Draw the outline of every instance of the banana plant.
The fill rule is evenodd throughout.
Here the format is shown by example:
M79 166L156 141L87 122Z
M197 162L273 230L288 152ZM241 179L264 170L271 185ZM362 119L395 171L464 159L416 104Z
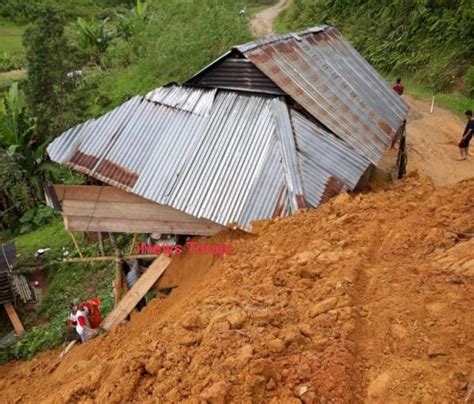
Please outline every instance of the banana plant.
M148 8L148 2L145 0L137 0L134 10L135 14L142 19L146 17Z
M80 17L77 20L78 31L80 36L80 41L84 50L92 49L94 61L98 64L100 64L100 55L105 52L112 37L111 31L107 30L106 25L108 18L105 19L99 22L95 21L87 21Z
M35 129L35 121L27 115L22 94L18 87L18 83L13 83L8 92L0 100L0 147L7 151L8 155L15 158L27 175L27 179L31 190L37 200L43 199L42 186L43 180L52 178L58 172L58 168L45 160L45 150L52 138L38 139Z

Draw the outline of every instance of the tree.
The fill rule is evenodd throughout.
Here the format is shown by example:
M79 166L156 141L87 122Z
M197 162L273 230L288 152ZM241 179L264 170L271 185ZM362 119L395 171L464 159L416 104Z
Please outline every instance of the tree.
M26 31L23 40L26 51L26 57L28 76L26 87L27 105L32 114L36 118L38 134L44 139L49 135L57 135L74 124L83 120L85 108L81 99L82 79L80 72L79 53L69 43L64 34L63 20L54 9L47 8L40 12L36 25Z

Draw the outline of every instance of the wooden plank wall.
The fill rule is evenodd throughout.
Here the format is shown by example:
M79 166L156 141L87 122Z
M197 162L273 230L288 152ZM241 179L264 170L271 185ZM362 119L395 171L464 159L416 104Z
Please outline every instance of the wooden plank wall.
M76 186L54 185L55 191L61 204L66 230L73 231L108 232L141 233L153 233L151 232L196 235L211 235L226 228L211 221L204 219L200 219L175 209L155 203L138 196L110 186Z

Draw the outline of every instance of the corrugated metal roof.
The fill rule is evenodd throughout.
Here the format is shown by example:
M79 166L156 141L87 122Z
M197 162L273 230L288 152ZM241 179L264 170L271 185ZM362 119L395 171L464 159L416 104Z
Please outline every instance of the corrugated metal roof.
M378 73L346 42L335 28L324 26L295 34L289 34L252 42L235 48L240 51L281 88L316 119L373 163L377 164L385 151L390 145L408 110L407 106Z
M320 169L332 174L336 179L345 184L352 190L356 187L360 179L370 165L369 161L357 153L340 140L333 136L329 136L326 130L297 111L291 109L291 117L297 146L300 154L307 163L311 162L314 171Z
M185 84L203 87L231 89L242 91L259 92L280 95L284 95L283 91L264 74L248 59L241 57L239 58L228 56L208 69L204 72L195 76Z
M247 230L251 221L291 213L303 205L307 198L305 187L311 190L310 203L314 207L329 194L334 187L333 177L346 181L347 187L352 187L363 159L356 156L356 162L351 165L350 160L355 153L337 141L316 139L324 136L324 130L292 113L296 134L296 143L287 105L282 98L233 92L223 90L191 88L173 86L155 90L144 97L135 97L102 117L74 127L56 139L47 149L52 161L66 164L106 183L136 194L150 200L223 225L238 223ZM318 142L328 155L320 161L321 150L307 147L307 142ZM330 166L339 155L346 161L341 168ZM318 188L310 181L319 181L322 185ZM347 174L355 166L358 170ZM326 136L335 137L326 132Z

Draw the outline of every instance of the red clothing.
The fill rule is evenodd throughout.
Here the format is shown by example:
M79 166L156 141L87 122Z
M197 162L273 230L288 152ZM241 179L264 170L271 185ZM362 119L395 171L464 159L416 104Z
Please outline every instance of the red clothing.
M88 311L88 317L91 328L98 328L102 321L101 313L99 308L100 304L100 300L97 298L90 300L83 303L84 306L87 307Z
M404 88L402 84L398 83L397 83L393 86L393 90L399 94L400 95L402 95L404 91Z
M82 327L86 325L86 321L84 317L85 316L80 315L76 317L77 321L78 324Z

